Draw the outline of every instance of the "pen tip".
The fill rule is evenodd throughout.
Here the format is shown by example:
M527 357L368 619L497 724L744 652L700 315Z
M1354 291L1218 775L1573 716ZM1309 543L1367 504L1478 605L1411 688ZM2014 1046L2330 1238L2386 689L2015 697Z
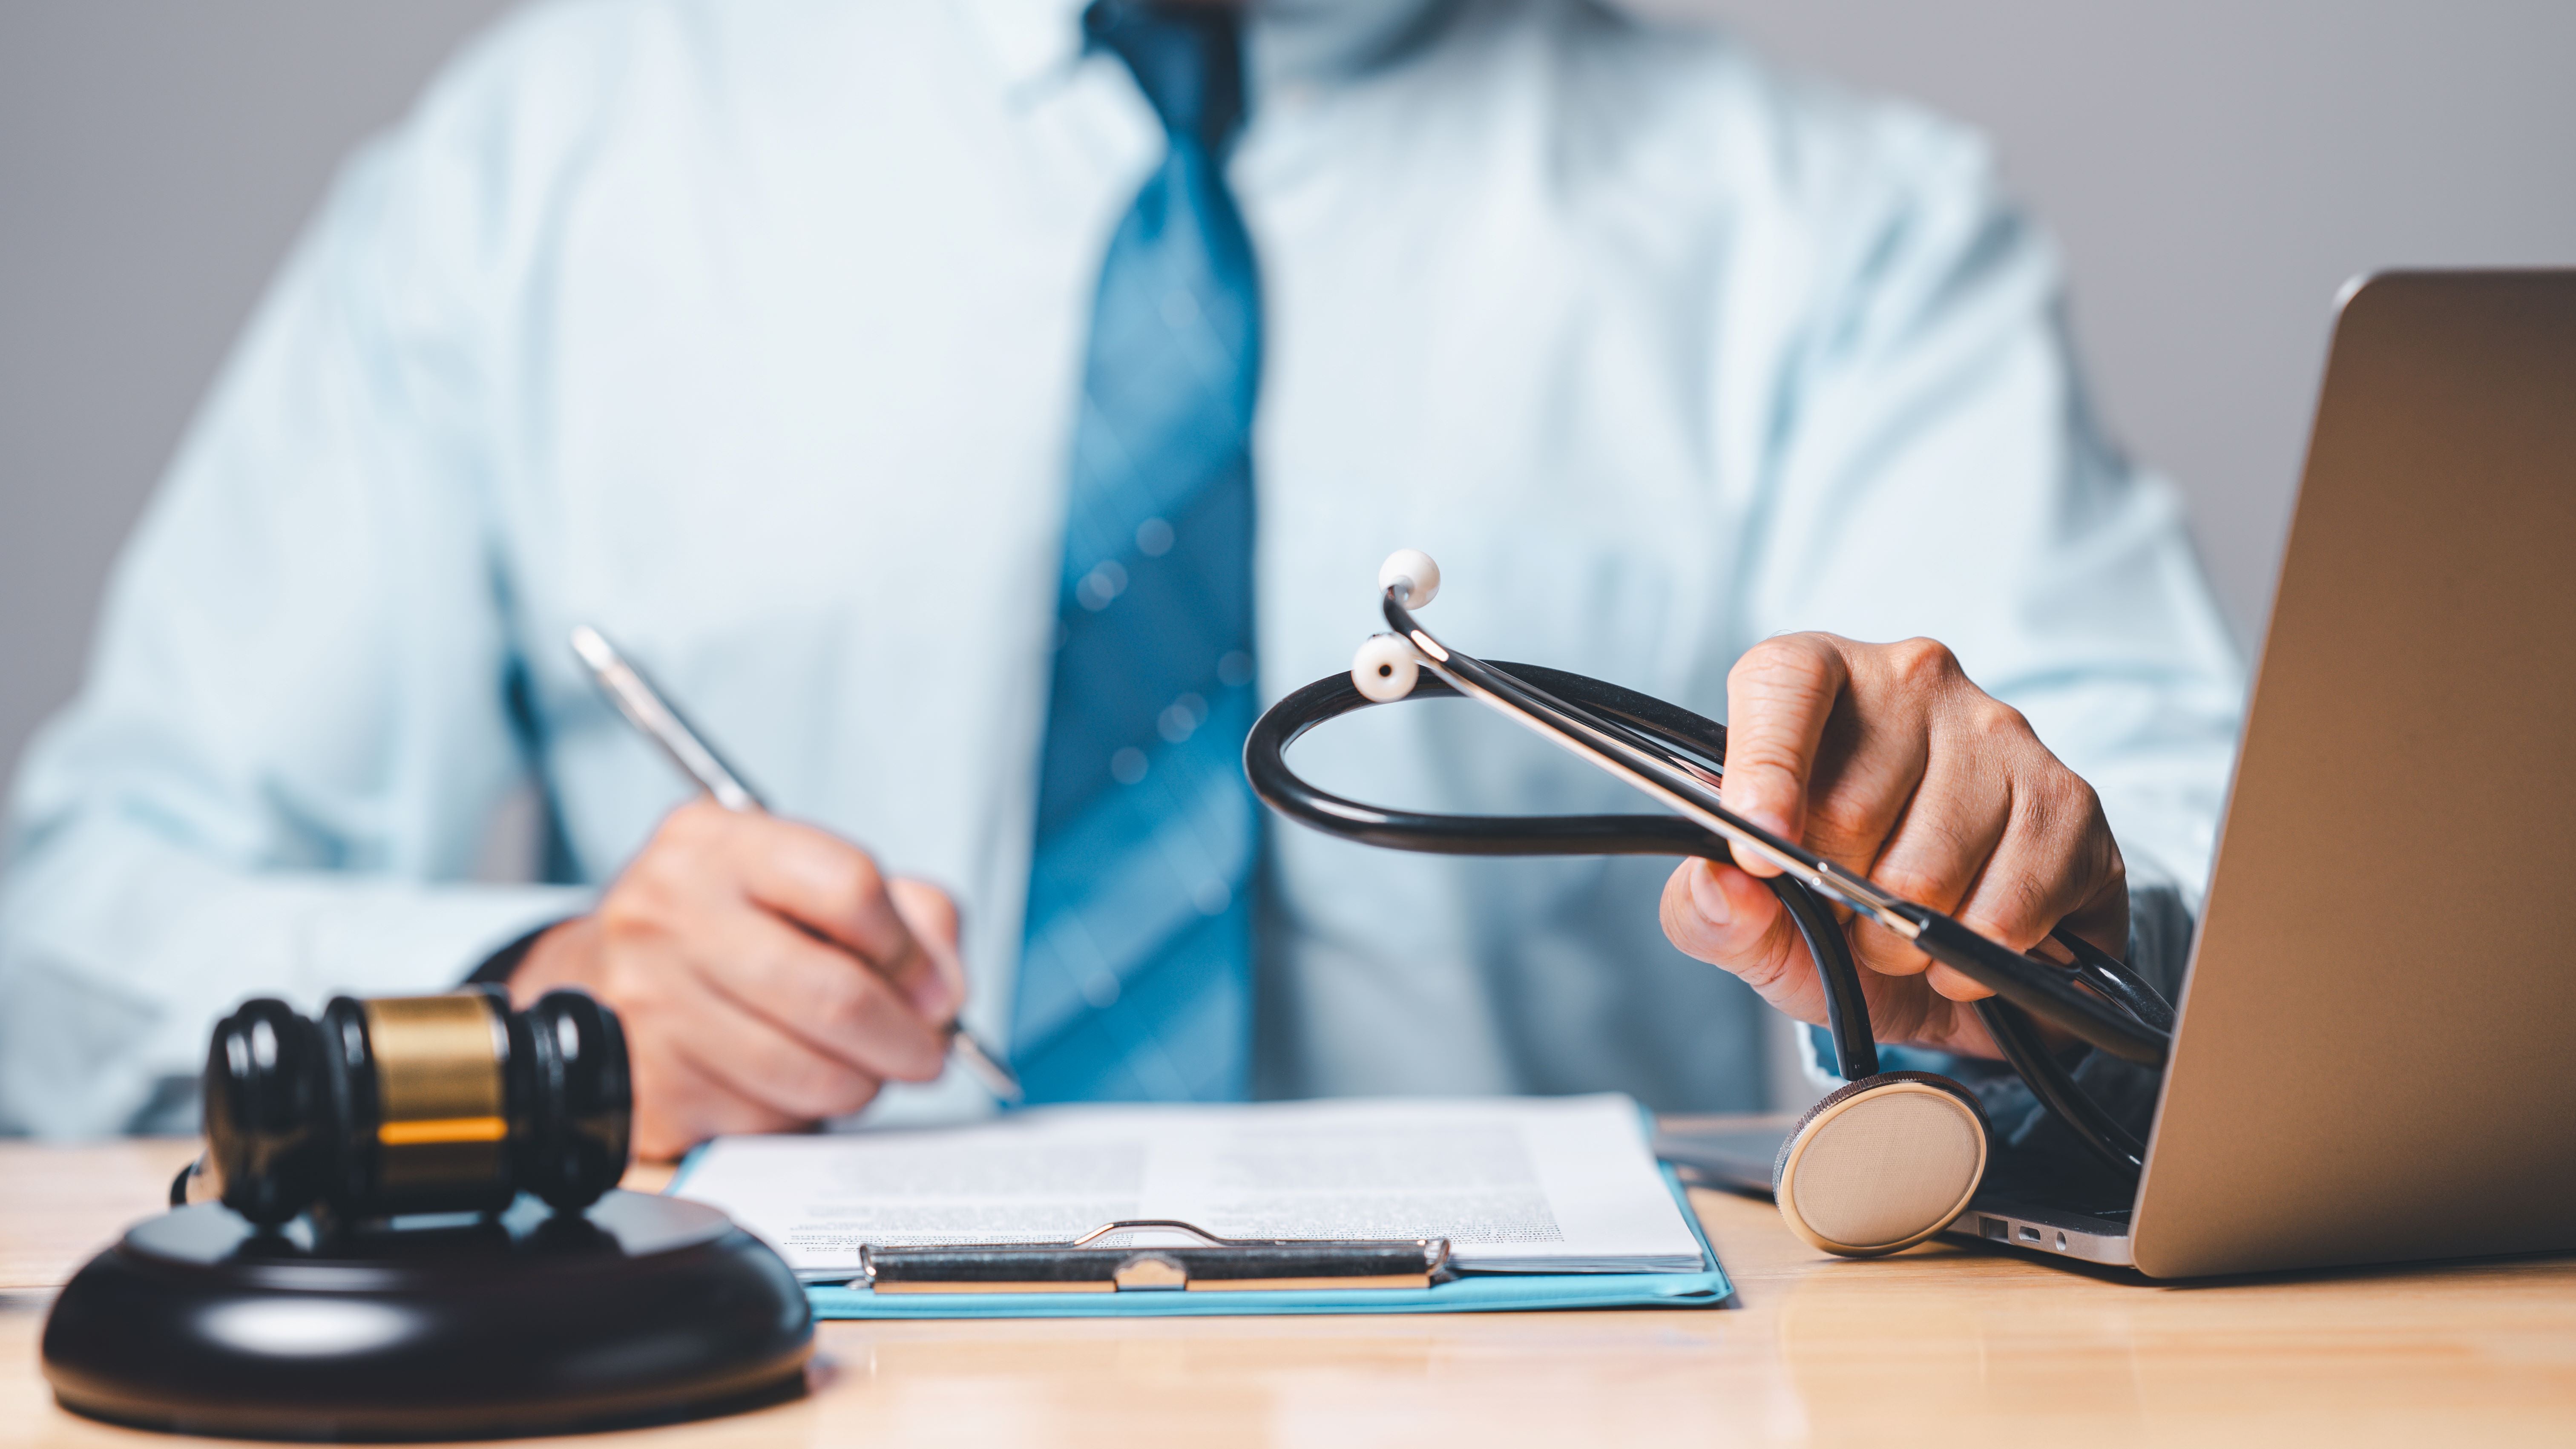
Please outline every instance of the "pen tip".
M604 669L616 663L616 652L600 632L588 624L579 624L570 631L570 643L575 653L587 664L595 669Z

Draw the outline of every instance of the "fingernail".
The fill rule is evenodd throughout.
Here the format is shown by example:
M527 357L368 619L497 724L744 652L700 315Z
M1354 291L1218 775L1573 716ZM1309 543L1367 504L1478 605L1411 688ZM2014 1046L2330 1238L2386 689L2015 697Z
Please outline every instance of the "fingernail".
M1723 926L1731 923L1731 910L1714 866L1703 862L1693 877L1691 885L1694 905L1711 925Z

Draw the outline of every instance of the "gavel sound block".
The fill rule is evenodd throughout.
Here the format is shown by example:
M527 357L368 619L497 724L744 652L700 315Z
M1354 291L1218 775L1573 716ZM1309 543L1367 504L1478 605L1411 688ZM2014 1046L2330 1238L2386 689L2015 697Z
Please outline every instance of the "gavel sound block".
M614 1014L578 992L555 992L520 1014L491 992L420 998L333 1001L317 1022L274 1000L251 1001L216 1027L205 1074L208 1154L173 1190L188 1203L139 1225L82 1269L54 1304L43 1338L43 1370L66 1408L119 1423L186 1432L284 1438L419 1438L549 1431L693 1416L799 1393L813 1334L805 1297L783 1261L711 1207L613 1189L626 1164L630 1093L624 1044Z

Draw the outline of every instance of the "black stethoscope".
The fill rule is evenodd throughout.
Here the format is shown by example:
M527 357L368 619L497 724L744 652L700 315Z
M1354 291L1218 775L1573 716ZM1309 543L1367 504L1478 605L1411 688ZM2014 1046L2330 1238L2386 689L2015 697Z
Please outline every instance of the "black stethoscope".
M1773 1170L1774 1194L1791 1228L1814 1247L1854 1257L1896 1252L1945 1228L1973 1198L1988 1163L1987 1117L1969 1089L1936 1073L1881 1072L1858 969L1829 900L1882 927L1997 994L1975 1005L2000 1050L2043 1105L2109 1166L2133 1179L2143 1166L2144 1145L2084 1092L2040 1037L2035 1016L2122 1060L2160 1069L2168 1057L2174 1018L2170 1004L2119 960L2062 928L2051 934L2072 965L2012 950L1730 813L1720 799L1726 729L1681 707L1583 676L1525 664L1484 662L1442 644L1410 612L1430 603L1439 586L1438 566L1424 553L1401 550L1380 569L1384 617L1395 631L1364 642L1351 671L1299 688L1263 713L1246 741L1245 764L1255 792L1280 813L1323 832L1383 848L1462 856L1665 855L1728 861L1747 853L1782 870L1767 882L1789 912L1819 969L1843 1086L1816 1104L1785 1141ZM1389 810L1334 796L1301 780L1285 763L1285 748L1317 725L1372 704L1461 695L1492 708L1669 806L1676 815L1471 817Z

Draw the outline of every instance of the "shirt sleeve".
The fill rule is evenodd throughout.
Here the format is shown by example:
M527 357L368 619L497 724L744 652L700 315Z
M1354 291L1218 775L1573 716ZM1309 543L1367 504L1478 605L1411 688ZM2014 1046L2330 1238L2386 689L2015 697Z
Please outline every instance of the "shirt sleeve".
M2136 892L2162 888L2196 912L2232 760L2242 693L2241 662L2199 567L2174 490L2126 460L2107 440L2084 394L2067 335L2057 261L2047 240L1999 197L1985 148L1966 134L1904 111L1880 115L1868 166L1844 188L1819 246L1821 283L1785 364L1778 438L1740 616L1750 625L1745 644L1777 632L1819 628L1874 643L1924 635L1950 645L1977 684L2024 712L2043 742L2098 790ZM2178 976L2179 962L2142 965Z
M2084 393L2068 336L2059 268L2049 241L2000 198L1986 149L1966 134L1904 111L1877 115L1870 164L1842 191L1818 269L1824 284L1789 359L1769 504L1744 607L1753 640L1782 630L1823 629L1871 642L1926 635L1949 645L1977 684L2024 712L2042 741L2097 789L2127 865L2132 905L2130 964L2171 998L2178 995L2233 757L2242 697L2242 665L2199 567L2174 490L2127 460L2107 439ZM2004 1153L2024 1170L2102 1185L2102 1169L2005 1066L1899 1047L1887 1065L1941 1071L1967 1082L1985 1103ZM2161 1075L2087 1052L2073 1073L2108 1111L2145 1136ZM1831 1062L1818 1032L1817 1063Z
M276 994L312 1011L333 992L422 992L453 988L481 957L535 925L583 909L575 891L467 883L495 803L527 775L529 748L511 703L517 668L494 532L488 319L475 162L410 138L379 145L354 163L261 308L114 573L84 690L30 749L9 807L11 861L0 905L0 1114L9 1125L55 1136L194 1125L191 1094L212 1020L249 994Z

